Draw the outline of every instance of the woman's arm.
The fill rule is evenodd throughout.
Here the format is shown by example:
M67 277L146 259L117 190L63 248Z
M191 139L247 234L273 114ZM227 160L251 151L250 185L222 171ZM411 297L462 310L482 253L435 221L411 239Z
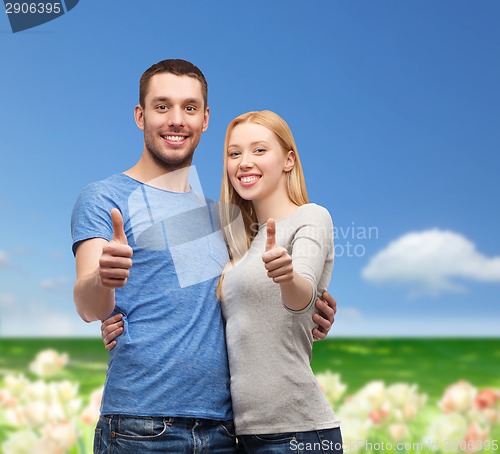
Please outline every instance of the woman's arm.
M301 310L313 303L316 298L316 290L320 284L325 287L326 281L320 282L326 266L330 268L333 264L333 227L329 213L322 207L315 206L305 212L304 223L296 231L291 241L292 255L291 257L287 249L276 245L276 227L274 219L269 219L267 223L267 232L266 250L262 258L266 267L268 276L276 283L280 284L282 301L291 310Z
M282 300L287 307L292 310L300 310L306 307L310 303L313 293L311 282L293 270L292 258L286 249L277 245L275 240L276 232L275 220L271 218L267 222L267 234L266 251L262 258L267 270L267 275L276 283L280 284Z

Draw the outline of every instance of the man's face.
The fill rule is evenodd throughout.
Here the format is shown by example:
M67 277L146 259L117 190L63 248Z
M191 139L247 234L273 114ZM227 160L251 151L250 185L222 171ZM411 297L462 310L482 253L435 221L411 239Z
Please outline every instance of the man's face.
M189 76L179 76L168 73L161 73L153 76L150 80L143 107L137 106L135 110L135 117L138 127L144 131L144 139L145 147L157 164L167 169L172 170L190 165L195 150L199 142L201 135L208 127L209 109L204 106L201 84L197 79Z

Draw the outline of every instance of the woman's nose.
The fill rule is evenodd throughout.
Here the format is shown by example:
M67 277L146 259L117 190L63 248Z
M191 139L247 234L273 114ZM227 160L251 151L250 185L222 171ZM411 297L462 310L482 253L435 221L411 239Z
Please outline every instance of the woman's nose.
M239 165L240 169L247 169L252 167L253 165L253 163L248 155L244 154L243 154Z

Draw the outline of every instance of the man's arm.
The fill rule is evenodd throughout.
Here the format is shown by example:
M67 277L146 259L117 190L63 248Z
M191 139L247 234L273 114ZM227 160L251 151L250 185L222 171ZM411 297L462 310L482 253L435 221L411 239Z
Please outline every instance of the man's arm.
M323 292L322 299L316 299L316 307L320 312L313 314L313 320L319 327L313 329L313 338L316 340L324 339L328 334L335 320L335 315L337 311L337 304L335 299L327 292Z
M76 250L76 283L74 287L74 301L78 313L84 321L88 322L96 320L102 320L109 316L115 307L115 298L114 289L125 285L132 265L132 249L128 244L127 238L123 228L123 220L120 211L114 208L111 212L113 228L113 236L111 241L99 238L90 239L81 243Z

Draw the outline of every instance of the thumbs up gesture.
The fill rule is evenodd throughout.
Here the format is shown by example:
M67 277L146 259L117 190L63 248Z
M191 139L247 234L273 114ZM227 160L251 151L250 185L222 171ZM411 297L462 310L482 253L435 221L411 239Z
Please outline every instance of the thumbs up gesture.
M273 279L274 283L281 283L291 281L294 277L292 261L292 257L288 253L287 249L276 245L276 225L274 219L270 218L267 223L267 231L266 250L262 257L269 278Z
M115 208L111 210L111 217L113 229L113 235L111 240L103 247L102 254L99 260L99 275L101 283L104 287L111 288L118 288L124 286L130 274L130 269L132 266L132 248L128 245L128 241L124 229L123 217L118 209Z

